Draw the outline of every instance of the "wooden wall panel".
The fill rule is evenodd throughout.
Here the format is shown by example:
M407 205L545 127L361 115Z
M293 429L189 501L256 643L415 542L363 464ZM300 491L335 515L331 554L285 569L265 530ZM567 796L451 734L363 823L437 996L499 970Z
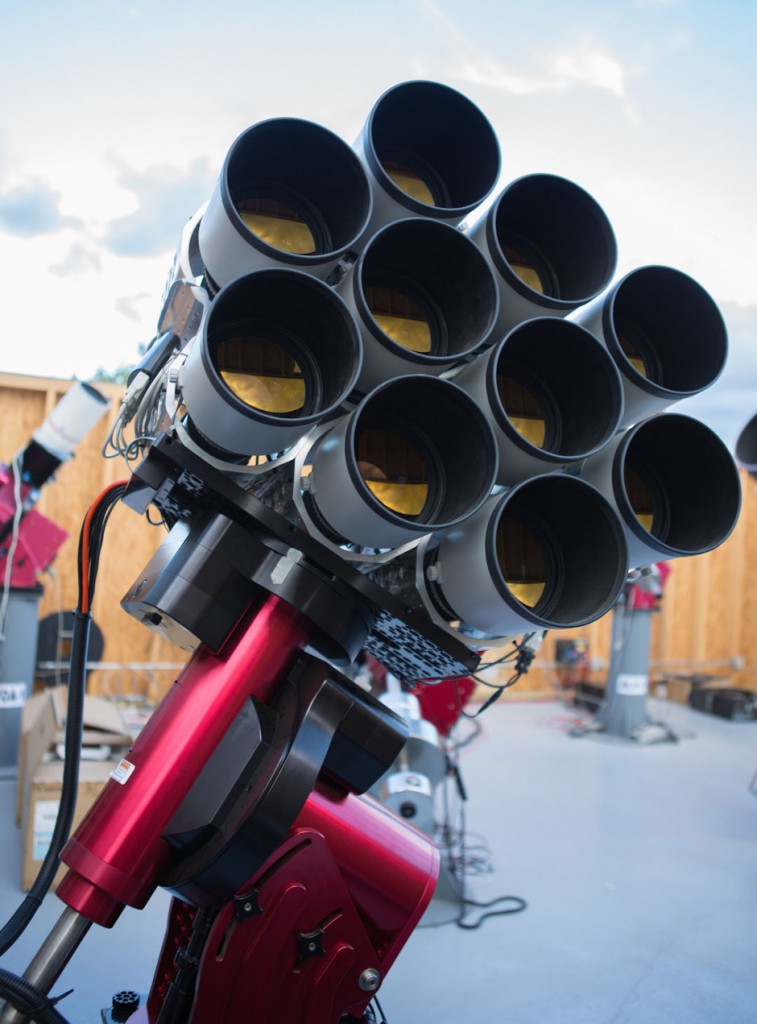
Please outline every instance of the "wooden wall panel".
M744 676L752 681L757 680L757 481L746 474L742 474L743 499L742 512L737 532L743 532L741 572L738 578L741 584L737 593L728 589L727 600L732 601L736 612L739 645L739 649L746 659ZM733 537L727 543L733 543Z
M674 561L660 612L654 619L651 655L653 676L660 677L669 671L729 674L733 684L757 690L757 481L742 473L743 501L741 518L732 536L718 549L701 557ZM123 506L116 509L108 526L93 614L105 637L105 661L120 663L180 664L186 657L133 620L119 607L121 598L165 534ZM97 385L112 401L111 415L103 419L80 445L75 458L61 467L54 481L44 487L38 509L70 533L55 562L57 586L47 577L40 614L74 607L76 600L76 550L81 522L88 506L104 485L125 475L121 459L103 460L100 451L123 392L119 385ZM0 373L0 461L6 462L27 443L36 428L70 386L70 381ZM582 629L549 634L532 670L515 688L515 697L553 692L555 640L561 637L586 637L596 668L594 679L603 678L610 652L611 615ZM90 690L161 687L172 679L176 669L145 671L125 669L119 673L93 675ZM731 670L731 661L740 657L745 664L742 670Z
M152 526L124 506L116 507L107 528L92 616L104 635L103 662L123 664L181 664L187 657L142 626L121 609L120 600L165 535L162 528ZM40 617L75 607L77 600L76 556L80 528L87 509L105 485L126 477L123 460L102 458L101 449L119 405L123 389L115 384L98 383L97 388L111 400L111 409L79 445L73 459L60 466L53 479L43 487L36 508L69 533L54 562L51 573L42 575L44 594L40 604ZM6 463L29 442L32 434L71 386L70 381L0 373L0 461ZM175 669L122 669L93 672L89 684L90 692L139 692L165 688L175 675Z

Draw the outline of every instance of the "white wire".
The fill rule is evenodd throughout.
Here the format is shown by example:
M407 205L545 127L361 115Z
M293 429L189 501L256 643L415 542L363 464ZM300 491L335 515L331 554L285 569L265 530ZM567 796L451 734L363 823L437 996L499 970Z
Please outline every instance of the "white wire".
M14 557L19 537L19 528L23 510L21 495L20 452L13 457L11 465L14 484L14 498L15 506L12 527L11 540L8 550L3 585L3 591L0 600L0 643L5 642L5 623L10 596L11 577Z
M140 458L143 450L154 442L160 419L163 414L163 390L165 385L162 373L154 380L145 385L142 391L137 390L132 400L128 400L128 391L101 451L105 458L122 457L130 469L133 462ZM133 423L133 438L129 441L126 436L126 427Z
M155 437L157 426L157 422L163 413L163 401L162 392L165 387L165 380L163 374L159 374L151 383L137 409L134 419L134 430L136 437Z

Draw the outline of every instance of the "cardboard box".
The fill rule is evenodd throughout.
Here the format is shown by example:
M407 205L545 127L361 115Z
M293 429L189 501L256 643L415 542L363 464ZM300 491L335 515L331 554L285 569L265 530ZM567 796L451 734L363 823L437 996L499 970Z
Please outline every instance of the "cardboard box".
M666 699L679 704L688 704L688 700L692 689L692 683L690 679L679 677L672 677L665 679L660 685L665 685Z
M38 765L30 781L29 796L22 825L23 835L23 850L21 886L24 891L28 891L35 879L50 845L60 800L62 786L63 764L61 761ZM103 788L118 761L83 761L80 766L77 802L74 816L73 829L77 827ZM62 864L56 875L53 885L57 886L67 869Z
M655 696L662 697L664 692L665 699L681 704L688 705L691 694L693 690L707 687L727 685L727 680L718 676L695 674L677 674L664 677L657 681L653 691Z
M21 826L24 815L24 808L28 805L30 785L33 773L49 752L65 741L65 717L68 693L66 686L46 690L31 697L22 709L18 763L15 818L17 826ZM113 704L102 698L85 695L83 721L83 747L99 748L105 745L120 749L131 745L133 739L124 729L119 712ZM116 759L121 755L113 754Z
M61 794L64 763L54 755L64 742L67 689L62 687L45 691L30 698L22 710L16 797L16 823L21 829L23 840L22 889L29 890L49 848ZM78 792L73 828L80 822L105 784L119 760L124 749L131 745L133 739L124 730L118 710L109 702L101 698L86 696L84 707L83 756L80 766ZM62 866L55 879L56 885L66 870Z

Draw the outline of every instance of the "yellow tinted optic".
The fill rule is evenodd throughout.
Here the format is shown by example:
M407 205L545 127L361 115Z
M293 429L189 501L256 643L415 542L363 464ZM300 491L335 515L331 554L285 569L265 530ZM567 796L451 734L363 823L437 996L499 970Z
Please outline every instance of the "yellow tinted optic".
M635 516L641 525L648 533L652 534L654 525L654 504L652 494L647 483L637 471L627 466L624 469L624 484L628 498Z
M637 346L627 332L618 332L618 340L623 353L628 360L637 372L645 378L649 378L649 371L645 361Z
M430 353L432 346L431 327L420 306L403 293L393 288L367 286L365 290L365 296L370 312L382 330L399 345L411 351L421 353Z
M544 593L547 579L546 561L542 547L534 534L519 523L503 516L498 528L496 545L499 567L506 584L517 601L529 608L535 608Z
M507 416L512 425L525 440L537 447L543 448L546 434L546 421L538 399L531 390L516 379L500 374L497 377L497 384L500 400Z
M514 273L531 289L541 294L545 294L545 285L533 262L522 251L511 245L504 245L503 250L504 256Z
M316 250L315 239L310 228L294 210L284 204L274 200L264 199L246 199L237 203L237 209L246 227L268 245L285 252L302 255L313 254Z
M416 449L407 441L397 434L378 428L370 428L363 431L358 438L356 452L358 467L363 480L376 499L387 508L409 518L414 518L420 515L425 507L429 491L428 476L422 459Z
M391 161L382 162L382 166L385 172L398 188L412 198L419 202L432 207L436 205L432 192L428 185L419 175L407 168Z
M298 412L305 406L306 390L302 369L289 352L279 345L266 338L254 335L239 335L220 342L216 350L215 360L218 371L227 386L246 405L263 412L278 414Z

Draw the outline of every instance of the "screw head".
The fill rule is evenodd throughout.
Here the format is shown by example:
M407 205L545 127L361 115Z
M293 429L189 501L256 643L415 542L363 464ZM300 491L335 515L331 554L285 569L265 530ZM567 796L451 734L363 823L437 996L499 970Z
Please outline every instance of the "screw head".
M367 968L360 974L359 981L360 988L364 991L373 992L378 989L381 979L379 971L373 968Z

